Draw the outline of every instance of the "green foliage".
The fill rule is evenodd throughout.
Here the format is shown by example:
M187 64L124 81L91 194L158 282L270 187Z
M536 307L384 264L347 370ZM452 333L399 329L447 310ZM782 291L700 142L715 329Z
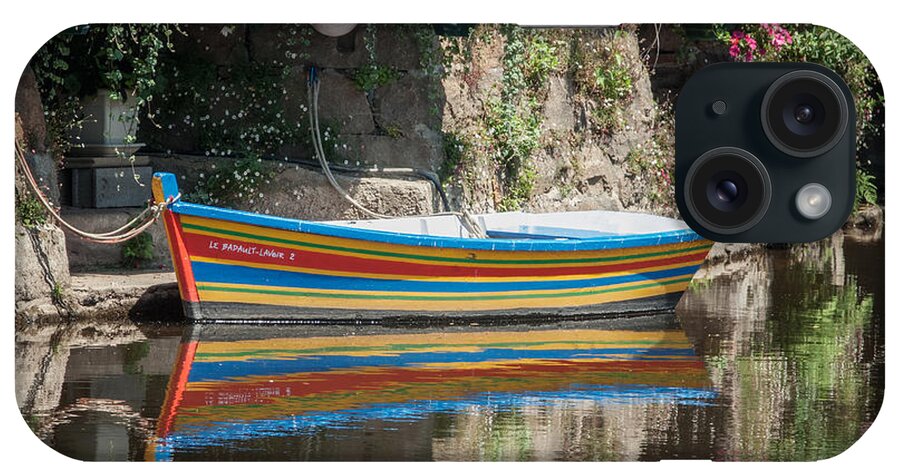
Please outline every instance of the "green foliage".
M395 80L399 77L399 72L395 69L378 63L376 49L376 41L377 29L376 25L369 24L366 28L363 38L368 58L368 62L361 67L357 68L352 75L353 81L359 90L365 92L370 92Z
M529 198L534 184L535 174L529 160L533 151L540 146L540 133L541 117L536 103L532 101L517 108L515 104L507 102L493 102L486 105L485 118L485 125L492 143L492 156L499 169L501 183L503 184L503 198L500 205L500 211L517 210Z
M224 166L213 165L209 175L202 173L194 191L186 196L189 201L210 205L229 206L237 206L246 202L252 205L254 201L265 196L259 190L262 185L270 180L274 174L270 167L259 158L254 155L228 163Z
M17 193L16 196L15 208L17 221L27 228L34 228L47 223L47 213L40 201L30 195L30 194L23 197Z
M580 30L573 32L571 37L572 49L569 60L569 69L573 76L577 92L584 97L589 98L594 104L591 114L595 128L602 132L608 132L624 126L623 112L633 99L633 89L638 61L627 54L626 45L628 31L621 29L608 31Z
M42 46L30 63L40 89L52 148L61 154L69 149L68 135L83 119L78 99L96 93L98 89L109 89L112 99L121 100L127 97L134 98L138 109L145 108L158 90L159 62L161 53L173 50L172 36L178 29L170 24L105 24L73 27L58 34Z
M399 73L396 69L374 63L369 63L357 69L352 76L354 83L359 90L365 92L373 91L377 88L388 84L395 80L399 77Z
M122 244L122 262L125 267L130 268L135 268L140 266L145 262L153 259L154 253L152 236L148 232L144 232L129 240Z
M878 200L878 191L875 182L875 177L871 175L861 168L857 168L856 173L856 193L854 203L854 210L858 209L861 204L876 204Z
M519 209L530 197L535 183L535 172L530 161L532 155L540 146L542 115L538 98L546 94L547 80L552 68L558 66L558 62L549 57L556 53L539 31L526 32L517 26L505 26L500 28L505 40L504 48L502 88L499 99L486 102L483 120L484 134L488 139L489 152L496 167L502 191L502 197L498 206L501 211Z
M285 106L297 101L284 87L284 83L291 78L291 70L284 65L251 63L218 68L207 62L185 59L167 64L166 69L169 74L165 91L159 95L159 107L154 111L162 123L168 124L167 128L147 130L147 141L152 144L177 130L181 132L196 130L203 153L209 156L275 155L284 144L309 143L309 128L305 113L306 106L302 105L290 115Z
M54 282L51 291L51 299L57 303L61 302L64 296L64 290L61 284Z
M557 70L560 65L560 61L557 51L557 47L552 44L545 36L538 32L534 32L525 37L524 50L521 54L523 60L522 69L522 73L527 86L533 90L539 91L546 87L550 73Z
M441 81L446 75L448 70L446 62L450 61L450 55L445 55L440 40L431 25L421 25L419 26L411 26L420 54L419 64L429 82L427 93L430 105L429 110L434 117L440 118L442 107L443 93Z

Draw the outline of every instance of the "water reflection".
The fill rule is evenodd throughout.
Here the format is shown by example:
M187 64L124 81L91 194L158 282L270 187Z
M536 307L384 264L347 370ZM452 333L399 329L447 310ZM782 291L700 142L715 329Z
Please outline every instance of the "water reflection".
M817 244L769 251L753 258L705 266L673 316L524 326L423 329L202 326L187 328L129 324L76 323L19 330L16 345L17 400L34 433L59 452L81 459L238 460L647 460L679 458L767 460L772 459L820 459L839 453L855 441L874 419L881 403L884 376L883 243L853 241L837 236Z
M519 440L530 437L521 424L527 415L564 413L567 408L642 406L657 403L693 405L706 403L714 397L700 359L696 357L684 333L679 330L612 330L581 327L566 329L539 329L404 333L307 337L308 329L278 330L279 337L260 336L259 327L227 328L224 336L207 327L198 327L188 342L184 343L169 388L169 397L160 419L157 444L153 448L155 459L178 458L182 453L203 452L205 448L227 445L242 451L247 440L288 438L291 442L298 434L313 435L323 430L353 430L375 420L399 431L403 425L438 415L483 414L483 408L512 420L499 424L505 434L497 433L491 437ZM242 336L229 341L228 335Z

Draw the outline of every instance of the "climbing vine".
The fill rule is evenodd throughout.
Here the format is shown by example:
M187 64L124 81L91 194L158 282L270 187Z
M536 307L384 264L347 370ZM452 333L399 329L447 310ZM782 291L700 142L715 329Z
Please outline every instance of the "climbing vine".
M484 115L484 128L489 141L489 149L496 168L502 194L498 207L502 211L518 209L529 199L533 190L536 174L530 159L540 144L542 118L541 105L546 93L549 75L558 65L555 49L539 31L527 32L517 26L502 26L500 31L504 38L503 73L500 96L486 103Z

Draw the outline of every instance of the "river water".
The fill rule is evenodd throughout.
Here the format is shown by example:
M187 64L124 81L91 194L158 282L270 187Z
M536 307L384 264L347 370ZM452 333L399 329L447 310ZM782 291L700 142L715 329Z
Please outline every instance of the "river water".
M16 395L22 415L39 439L61 453L82 460L644 460L675 459L754 460L816 460L836 455L854 443L876 417L882 401L884 380L884 242L837 236L819 243L774 250L704 267L673 314L614 320L424 328L171 325L99 322L30 328L16 332Z

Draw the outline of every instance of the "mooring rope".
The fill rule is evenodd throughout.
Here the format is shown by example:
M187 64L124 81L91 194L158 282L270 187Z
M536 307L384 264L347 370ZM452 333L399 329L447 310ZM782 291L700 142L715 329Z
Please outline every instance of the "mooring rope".
M318 100L320 83L316 68L311 66L308 73L307 89L309 106L307 111L309 116L311 137L316 157L330 184L342 197L362 212L371 217L381 219L402 218L376 212L364 206L350 195L338 182L333 174L325 156L320 130L318 112ZM487 238L487 234L471 214L466 211L459 212L448 211L439 213L416 215L408 215L403 217L454 216L458 218L463 227L473 236L479 238Z
M104 244L113 244L125 242L141 234L155 222L165 208L179 198L180 194L175 197L170 197L166 202L158 204L150 204L134 218L124 225L114 230L108 232L96 233L81 230L64 220L43 192L34 177L20 144L17 143L15 148L17 163L30 186L40 202L58 224L64 229L89 242Z

